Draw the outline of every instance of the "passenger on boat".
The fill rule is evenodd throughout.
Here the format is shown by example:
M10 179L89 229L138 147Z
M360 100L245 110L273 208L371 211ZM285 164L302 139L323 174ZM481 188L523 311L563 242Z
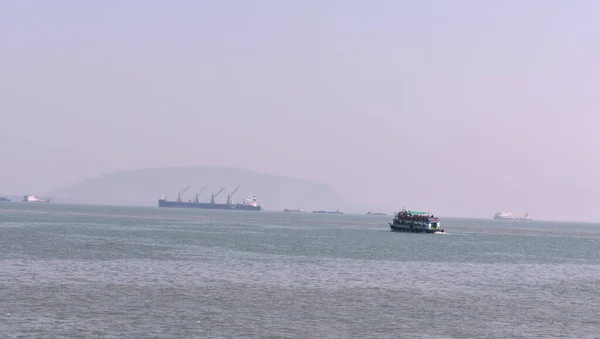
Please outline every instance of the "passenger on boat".
M406 211L402 211L397 214L397 218L406 220L411 221L428 221L429 219L429 215L413 215L410 213ZM433 218L433 215L431 215L431 218Z

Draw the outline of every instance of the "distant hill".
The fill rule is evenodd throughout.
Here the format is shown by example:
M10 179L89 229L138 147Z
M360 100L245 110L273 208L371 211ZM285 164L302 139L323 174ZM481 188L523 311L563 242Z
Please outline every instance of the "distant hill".
M257 196L265 210L282 210L286 208L301 208L309 211L321 209L328 210L339 210L348 213L357 212L378 211L391 212L390 207L386 210L372 206L353 203L335 193L328 185L317 182L262 173L244 169L220 167L183 167L175 168L144 169L129 171L120 171L89 179L49 193L56 202L129 205L157 205L157 199L163 194L170 200L175 200L178 192L188 185L193 185L183 196L183 200L189 200L207 184L207 188L200 196L200 201L210 201L210 195L225 186L225 190L216 198L217 202L224 202L228 194L239 184L240 188L231 200L235 202L240 201L250 192Z

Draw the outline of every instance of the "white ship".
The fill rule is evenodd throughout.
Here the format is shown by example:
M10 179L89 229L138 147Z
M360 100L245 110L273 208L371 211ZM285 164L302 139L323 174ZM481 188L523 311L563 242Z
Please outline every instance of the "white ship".
M492 217L495 219L500 219L519 220L532 220L532 218L526 212L525 215L522 217L518 217L514 216L511 212L498 212Z
M492 217L495 219L516 219L516 218L512 213L508 212L498 212Z
M45 199L32 195L25 195L22 201L25 202L31 203L32 202L51 203L55 202L50 198L46 199Z

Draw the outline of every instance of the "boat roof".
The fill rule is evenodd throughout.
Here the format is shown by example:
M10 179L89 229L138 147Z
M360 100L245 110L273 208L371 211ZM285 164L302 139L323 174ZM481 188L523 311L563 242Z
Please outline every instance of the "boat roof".
M405 211L408 213L422 215L429 215L429 213L427 212L423 212L417 211L407 210L409 211Z

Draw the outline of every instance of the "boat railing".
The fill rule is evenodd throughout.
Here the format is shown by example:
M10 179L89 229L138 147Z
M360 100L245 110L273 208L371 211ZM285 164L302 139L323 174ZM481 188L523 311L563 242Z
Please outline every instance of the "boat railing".
M394 219L407 221L420 222L439 222L439 218L437 217L430 217L422 219L414 219L410 216L405 216L399 215L401 216L395 215Z

